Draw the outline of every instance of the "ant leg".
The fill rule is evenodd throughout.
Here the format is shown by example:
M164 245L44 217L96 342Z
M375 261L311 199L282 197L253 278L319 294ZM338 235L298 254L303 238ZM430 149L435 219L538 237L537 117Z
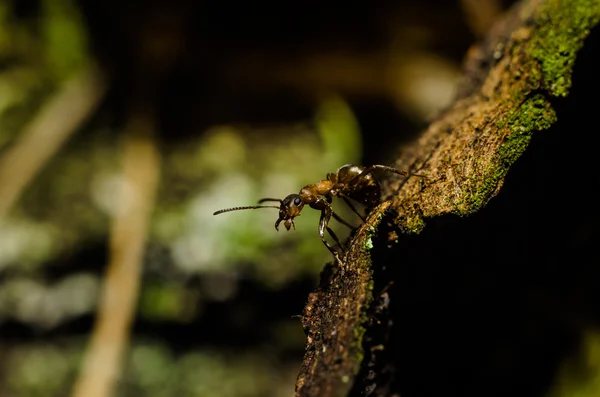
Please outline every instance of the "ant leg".
M281 203L282 201L281 199L271 198L263 198L258 201L259 204L265 202L277 202Z
M350 224L344 220L332 210L331 211L332 216L339 222L352 229L354 229L354 227ZM331 196L326 196L325 198L327 203L331 208L332 198Z
M360 179L360 178L365 176L370 173L376 170L383 170L395 173L404 176L408 176L408 172L395 169L395 168L383 165L370 165L365 168L360 174L356 175L353 179L348 182L348 185L353 185L357 183Z
M326 229L331 236L337 244L341 249L343 248L337 236L331 228L327 226Z
M348 198L344 196L341 196L341 197L350 208L360 217L363 222L363 223L367 221L366 220L357 210Z
M352 229L354 229L354 226L353 226L347 222L342 218L334 212L332 210L332 215L334 219L335 219L342 224Z
M321 215L319 225L319 234L323 243L329 250L333 254L335 258L339 260L336 252L334 248L325 240L324 233L326 229L338 244L341 248L341 246L337 237L328 226L328 223L331 217L333 212L331 206L325 205L321 211Z
M348 185L351 186L357 183L361 177L365 176L370 173L376 170L382 170L395 173L404 176L408 178L410 176L415 176L423 178L428 178L427 176L419 174L410 174L406 171L398 170L392 167L387 166L383 165L372 165L366 167L360 174L356 175L353 179L348 182Z

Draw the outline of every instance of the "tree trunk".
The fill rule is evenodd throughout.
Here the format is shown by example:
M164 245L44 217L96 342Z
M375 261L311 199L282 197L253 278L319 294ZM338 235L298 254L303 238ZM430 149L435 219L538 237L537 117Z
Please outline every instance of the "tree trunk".
M396 167L428 177L387 180L382 194L389 199L371 212L366 223L350 238L340 264L329 264L323 272L320 287L309 296L302 321L309 340L296 387L296 396L492 395L515 392L531 395L557 389L554 374L585 331L597 324L600 312L588 303L598 297L598 269L578 255L591 255L599 261L595 243L598 233L593 226L597 216L588 197L594 197L590 180L595 174L593 142L598 132L594 101L585 99L600 89L591 48L599 49L597 32L590 32L600 19L600 0L534 0L518 2L491 30L487 38L469 51L459 92L454 104L439 116L397 160Z

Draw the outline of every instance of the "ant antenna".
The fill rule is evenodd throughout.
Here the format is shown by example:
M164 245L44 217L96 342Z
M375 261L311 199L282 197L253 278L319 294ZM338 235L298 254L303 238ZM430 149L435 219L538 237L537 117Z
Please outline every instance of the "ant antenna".
M213 213L213 215L216 215L221 214L227 212L242 210L250 209L265 208L274 208L278 209L281 207L277 206L244 206L240 207L236 207L225 209L220 210Z
M259 204L265 202L277 202L282 203L282 201L281 199L271 198L263 198L258 201Z

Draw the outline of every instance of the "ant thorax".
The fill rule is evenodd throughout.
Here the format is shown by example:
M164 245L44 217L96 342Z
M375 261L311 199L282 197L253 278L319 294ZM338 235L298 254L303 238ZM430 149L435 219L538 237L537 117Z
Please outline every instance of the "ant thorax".
M311 204L318 200L318 196L330 196L335 182L328 180L322 180L315 184L311 184L306 186L301 189L300 194L305 204Z

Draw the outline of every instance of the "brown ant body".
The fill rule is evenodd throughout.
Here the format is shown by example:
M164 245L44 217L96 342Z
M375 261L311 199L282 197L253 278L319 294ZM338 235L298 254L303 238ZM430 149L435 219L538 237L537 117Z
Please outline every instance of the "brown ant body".
M379 204L381 192L379 183L371 173L376 170L382 170L395 173L404 176L408 176L407 172L383 165L373 165L365 167L351 164L347 164L339 168L336 173L329 173L326 179L321 180L315 184L310 184L303 187L298 194L291 194L282 200L271 198L264 198L259 200L259 204L265 202L279 202L280 206L264 206L260 205L229 208L216 211L213 215L240 210L262 208L279 208L279 217L274 225L277 231L282 220L287 231L294 225L294 218L298 216L306 204L316 210L321 211L319 226L319 234L322 241L332 254L337 258L336 250L325 240L324 233L326 229L337 244L342 247L338 237L328 225L331 217L350 228L354 228L334 212L331 204L334 196L344 200L348 205L364 222L365 218L359 213L349 199L359 202L369 209L373 208Z

